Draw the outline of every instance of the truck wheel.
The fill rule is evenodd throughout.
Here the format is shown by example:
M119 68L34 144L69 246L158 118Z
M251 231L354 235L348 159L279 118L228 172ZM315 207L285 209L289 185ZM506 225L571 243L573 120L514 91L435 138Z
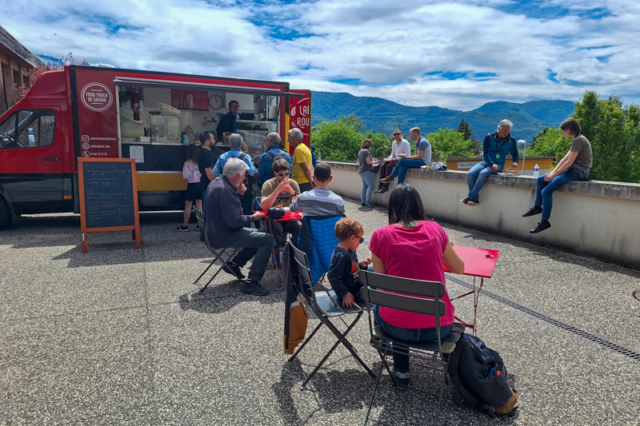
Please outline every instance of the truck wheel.
M9 226L11 222L11 213L7 204L5 200L0 197L0 229L3 229Z

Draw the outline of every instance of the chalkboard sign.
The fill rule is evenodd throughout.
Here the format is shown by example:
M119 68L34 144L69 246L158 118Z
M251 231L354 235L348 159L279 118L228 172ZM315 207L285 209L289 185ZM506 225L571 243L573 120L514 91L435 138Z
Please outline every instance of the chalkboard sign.
M83 252L88 251L86 234L90 232L133 230L133 238L137 240L137 246L140 247L140 240L138 208L136 174L135 163L133 159L101 159L79 158L78 162Z

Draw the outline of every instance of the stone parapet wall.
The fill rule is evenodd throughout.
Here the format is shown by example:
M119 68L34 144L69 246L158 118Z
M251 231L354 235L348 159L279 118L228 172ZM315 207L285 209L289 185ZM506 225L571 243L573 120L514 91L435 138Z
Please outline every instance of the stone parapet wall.
M407 182L416 188L420 193L428 216L440 221L578 254L582 254L640 270L640 184L621 183L600 181L572 182L554 193L554 202L550 222L553 226L548 230L535 235L528 231L540 220L540 216L525 218L520 217L534 204L536 180L528 176L495 175L490 177L480 194L480 205L473 207L464 205L458 201L467 195L468 187L465 172L412 169L407 172ZM342 196L360 200L361 182L354 163L328 162L332 168L333 179L329 188ZM384 194L373 194L371 201L374 205L387 206L390 191ZM374 181L377 187L378 174L374 174ZM391 191L396 186L392 182Z

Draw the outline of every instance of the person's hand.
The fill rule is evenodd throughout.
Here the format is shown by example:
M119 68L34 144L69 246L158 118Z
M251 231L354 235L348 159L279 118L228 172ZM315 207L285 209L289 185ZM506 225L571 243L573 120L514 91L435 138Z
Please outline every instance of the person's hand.
M224 135L231 135L231 132L227 131L223 132Z
M385 158L381 161L386 162L390 162L391 160L391 158Z
M351 308L354 307L354 299L353 295L349 292L342 298L342 303L343 307L347 308Z
M291 187L290 182L290 178L286 177L279 183L276 189L278 193L285 191L285 190L293 195L295 192Z
M552 181L555 176L551 173L549 173L544 175L544 181L548 182Z
M517 162L513 162L512 164L512 168L514 168L518 167L518 163Z
M493 164L492 166L492 170L495 171L499 170L498 169L498 165L497 164Z
M370 257L368 257L368 258L361 262L360 261L360 265L359 265L361 269L367 269L372 262L372 258Z
M243 182L237 189L237 193L241 196L243 196L247 190L247 189Z
M406 154L402 153L398 153L397 156L397 157L404 158L406 157Z
M254 221L258 221L264 218L265 216L265 214L261 212L255 212L253 215Z

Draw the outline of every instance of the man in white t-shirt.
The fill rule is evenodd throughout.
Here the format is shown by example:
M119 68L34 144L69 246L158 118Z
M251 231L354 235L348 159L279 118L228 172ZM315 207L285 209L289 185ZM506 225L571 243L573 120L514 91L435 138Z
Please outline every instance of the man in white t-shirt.
M398 128L393 131L394 142L392 144L392 149L390 157L383 159L382 165L380 167L380 179L383 179L390 175L399 159L398 154L403 154L409 156L411 155L411 148L409 142L402 137L402 133ZM389 184L387 183L380 182L378 188L375 192L378 193L383 193L389 191Z

